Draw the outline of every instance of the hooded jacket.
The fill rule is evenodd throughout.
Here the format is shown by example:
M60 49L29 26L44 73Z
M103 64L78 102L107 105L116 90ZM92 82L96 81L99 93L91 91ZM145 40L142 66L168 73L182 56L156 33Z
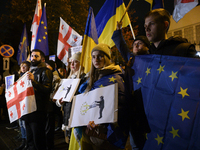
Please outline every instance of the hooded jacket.
M177 56L188 57L195 57L196 53L195 47L192 43L191 45L186 38L184 38L176 36L173 36L165 40L162 40L159 44L157 48L155 47L153 43L151 43L149 50L150 54L154 54L167 55Z

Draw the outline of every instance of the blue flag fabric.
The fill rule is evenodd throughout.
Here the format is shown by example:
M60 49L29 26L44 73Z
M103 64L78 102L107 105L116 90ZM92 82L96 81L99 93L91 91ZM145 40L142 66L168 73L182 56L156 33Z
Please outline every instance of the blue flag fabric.
M26 61L27 57L29 43L28 42L28 37L26 29L26 24L24 24L23 32L22 33L20 42L18 50L17 59L19 65L24 61Z
M151 132L147 134L147 140L143 149L146 150L152 149L155 150L171 150L179 149L183 150L190 149L195 150L200 149L200 108L199 104L200 100L200 68L199 70L200 63L200 59L181 57L170 56L150 55L144 55L142 56L136 56L134 64L132 68L135 72L135 75L132 77L134 90L141 89L142 94L145 113L151 130Z
M38 29L38 33L36 38L35 49L38 49L44 52L45 56L49 55L48 39L47 21L46 12L46 7L44 6L42 14L39 25Z
M153 9L164 8L163 0L153 0L152 9L153 11Z

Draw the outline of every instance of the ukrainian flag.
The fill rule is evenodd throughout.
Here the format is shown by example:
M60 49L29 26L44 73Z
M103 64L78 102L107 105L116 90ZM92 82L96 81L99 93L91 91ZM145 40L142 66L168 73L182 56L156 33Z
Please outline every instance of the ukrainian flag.
M121 19L126 9L124 4L123 0L106 0L106 1L98 13L95 18L95 21L97 26L97 30L99 43L102 43L107 44L111 47L115 45L111 38L113 33L116 29L117 21L119 22ZM122 27L125 27L130 24L130 20L128 15L127 12L122 21L123 22Z
M84 36L82 50L80 65L84 67L84 72L86 73L90 71L91 63L91 52L94 46L96 46L98 43L98 39L96 27L93 11L93 10L90 6L87 20L86 25Z

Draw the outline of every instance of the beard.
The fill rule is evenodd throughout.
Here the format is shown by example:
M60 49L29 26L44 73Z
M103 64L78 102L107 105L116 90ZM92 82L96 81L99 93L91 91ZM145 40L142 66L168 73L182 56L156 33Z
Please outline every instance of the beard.
M41 62L41 60L37 61L33 60L31 62L31 66L38 66Z

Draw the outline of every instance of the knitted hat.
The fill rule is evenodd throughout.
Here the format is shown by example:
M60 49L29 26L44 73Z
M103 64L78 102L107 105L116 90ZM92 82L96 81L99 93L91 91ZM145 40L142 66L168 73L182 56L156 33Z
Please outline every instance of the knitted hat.
M70 63L71 61L71 60L75 60L80 62L81 54L81 52L76 52L78 53L73 54L71 58L70 56Z
M52 72L53 71L55 71L55 62L52 60L48 60L45 62L53 68Z
M104 52L104 53L110 60L111 56L111 52L110 47L106 44L101 43L97 45L92 49L91 55L93 51L100 51Z
M137 36L133 43L138 40L141 40L148 48L150 45L150 43L146 36L144 36L140 35L142 36Z

